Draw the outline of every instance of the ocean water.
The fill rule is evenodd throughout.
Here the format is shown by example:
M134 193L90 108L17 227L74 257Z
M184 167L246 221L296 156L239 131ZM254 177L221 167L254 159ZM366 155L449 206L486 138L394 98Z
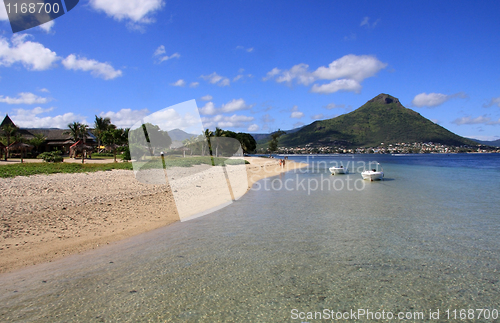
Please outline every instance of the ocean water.
M289 157L310 164L309 168L260 181L242 198L224 209L191 221L174 224L97 250L0 276L0 321L45 322L295 322L332 321L324 313L354 316L359 321L377 321L377 315L415 315L417 321L458 321L462 312L466 321L492 322L500 309L500 155L458 155ZM379 161L385 173L385 180L376 182L361 181L359 171L371 161ZM326 168L334 164L347 166L352 174L331 176ZM374 320L358 314L372 312Z

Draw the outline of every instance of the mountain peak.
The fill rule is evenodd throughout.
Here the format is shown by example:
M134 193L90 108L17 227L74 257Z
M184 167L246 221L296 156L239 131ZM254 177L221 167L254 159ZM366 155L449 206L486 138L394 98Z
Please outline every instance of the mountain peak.
M381 93L372 99L367 102L369 102L387 104L395 103L401 105L399 99L387 94Z

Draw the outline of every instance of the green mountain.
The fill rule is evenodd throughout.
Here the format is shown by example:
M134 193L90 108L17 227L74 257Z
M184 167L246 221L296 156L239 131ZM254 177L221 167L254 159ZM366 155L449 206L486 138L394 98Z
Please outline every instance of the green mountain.
M417 142L432 142L456 146L465 145L478 146L474 141L457 135L423 117L418 113L403 106L398 99L387 94L380 94L356 110L347 114L332 119L317 121L292 134L285 135L279 139L279 147L295 147L310 144L314 146L343 146L348 148L378 146L382 143L388 144L402 142L412 143Z

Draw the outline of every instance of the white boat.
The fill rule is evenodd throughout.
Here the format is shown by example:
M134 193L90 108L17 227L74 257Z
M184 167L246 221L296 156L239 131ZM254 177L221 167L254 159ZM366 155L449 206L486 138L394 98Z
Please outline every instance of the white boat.
M332 175L343 174L347 174L349 173L348 169L347 169L342 166L338 167L330 167L329 169Z
M377 180L382 180L384 177L384 173L382 168L380 166L380 170L375 169L367 170L363 171L361 174L363 179L372 181ZM379 165L381 164L376 164Z

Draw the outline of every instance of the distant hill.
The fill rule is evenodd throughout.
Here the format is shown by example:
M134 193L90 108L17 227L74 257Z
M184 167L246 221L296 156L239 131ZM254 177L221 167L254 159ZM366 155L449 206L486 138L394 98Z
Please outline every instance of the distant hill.
M500 147L500 139L493 141L483 141L471 138L470 139L478 143L483 145L496 147Z
M188 139L192 137L196 137L197 135L186 133L185 131L178 129L175 129L168 131L168 133L173 142L174 141L181 141L181 142L186 139Z
M343 146L348 148L378 146L382 143L387 144L401 142L431 142L457 146L464 145L478 145L474 141L457 135L423 117L418 113L403 106L397 98L387 94L380 94L352 112L332 119L316 121L294 133L284 135L280 138L279 147L294 147L309 144L316 146Z
M271 139L270 138L271 134L275 133L273 132L269 133L263 134L264 133L257 134L251 134L254 139L259 143L266 142ZM288 130L282 130L288 134L294 133L298 131L304 127L305 126L300 126L302 127L295 128Z

